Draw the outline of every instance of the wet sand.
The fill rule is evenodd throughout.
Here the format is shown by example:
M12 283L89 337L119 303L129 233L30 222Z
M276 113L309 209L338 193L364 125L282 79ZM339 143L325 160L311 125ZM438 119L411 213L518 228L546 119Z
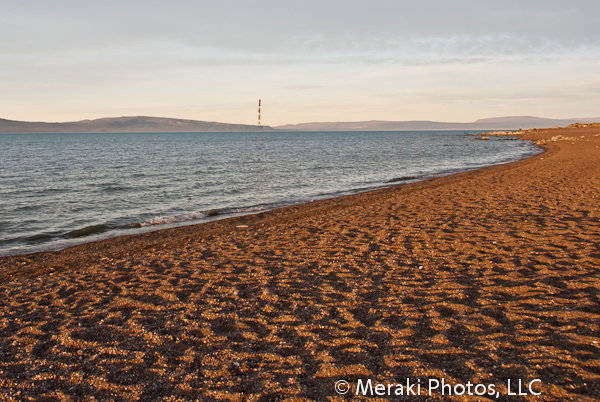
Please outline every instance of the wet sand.
M58 252L0 258L0 400L81 401L199 401L342 400L479 400L592 401L600 396L600 127L536 131L524 137L545 142L545 153L520 162L407 185L226 220L85 244ZM421 395L353 397L358 378L375 384L422 383ZM437 391L427 396L429 378L452 384L493 384L498 395L448 397ZM536 378L532 391L542 395L511 396L519 379L525 385ZM339 380L347 380L353 389L344 397L336 395L334 384Z

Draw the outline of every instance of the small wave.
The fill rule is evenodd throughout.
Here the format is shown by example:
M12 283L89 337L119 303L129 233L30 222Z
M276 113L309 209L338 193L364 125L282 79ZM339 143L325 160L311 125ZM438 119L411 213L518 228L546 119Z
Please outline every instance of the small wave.
M394 178L387 181L385 182L387 183L391 183L403 181L414 180L420 178L417 176L404 176L402 177Z
M142 227L142 223L141 223L137 222L139 223L128 224L117 227L120 229L127 229L136 228L140 228Z
M198 212L191 213L185 214L169 217L156 217L147 221L140 223L140 227L152 226L186 221L191 220L202 219L206 217L211 215Z
M35 205L28 205L19 207L15 209L15 211L20 212L31 212L39 210L43 208L47 208L48 206L47 204L43 203L39 203Z
M45 189L36 190L38 194L44 194L61 193L70 191L70 189L68 188L47 188Z
M232 213L241 213L256 212L263 211L269 209L271 209L264 205L259 205L261 206L257 206L242 208L231 209L229 212Z
M53 239L55 236L48 234L39 234L35 235L25 238L26 241L30 242L34 242L48 240Z
M156 217L141 223L127 225L128 228L135 228L169 224L214 217L223 215L236 214L245 214L263 211L291 204L260 205L249 207L222 209L214 209L173 216L166 216Z
M127 190L131 189L129 187L115 186L107 186L102 189L102 191L107 192L128 191Z
M94 225L71 231L63 235L63 237L68 238L75 238L82 237L104 232L110 229L107 225L102 224L100 225Z

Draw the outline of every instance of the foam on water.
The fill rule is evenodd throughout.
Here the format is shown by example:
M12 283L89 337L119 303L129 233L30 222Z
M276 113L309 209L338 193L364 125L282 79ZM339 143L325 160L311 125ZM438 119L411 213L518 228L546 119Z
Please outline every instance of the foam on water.
M140 227L152 226L161 225L179 222L183 222L195 220L199 220L204 218L208 215L200 212L194 212L192 213L185 214L168 217L156 217L144 222L140 223Z

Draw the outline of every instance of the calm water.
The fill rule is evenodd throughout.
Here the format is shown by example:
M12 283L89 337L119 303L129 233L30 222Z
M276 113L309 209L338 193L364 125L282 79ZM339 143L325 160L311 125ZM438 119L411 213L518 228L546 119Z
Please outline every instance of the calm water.
M61 248L75 244L104 238L248 213L391 185L391 179L397 184L516 160L541 152L529 142L492 138L488 141L477 141L458 132L271 132L267 133L161 133L91 134L0 134L0 256Z

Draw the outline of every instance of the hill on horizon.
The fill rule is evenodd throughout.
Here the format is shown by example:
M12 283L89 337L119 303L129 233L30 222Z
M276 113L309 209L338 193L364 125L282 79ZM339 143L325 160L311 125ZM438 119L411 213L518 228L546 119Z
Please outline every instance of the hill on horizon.
M576 123L583 123L600 122L600 117L594 118L554 119L527 116L508 116L506 117L500 117L479 119L474 122L468 123L439 122L422 120L406 121L385 121L377 120L353 122L315 122L309 123L291 124L272 127L278 130L321 131L364 131L419 130L511 130L537 128L544 128L556 126L566 126Z
M217 132L274 131L271 127L235 124L168 118L141 116L125 116L113 118L104 118L61 123L29 122L0 119L0 133L108 133L131 132Z
M556 126L566 126L576 123L583 123L600 122L600 118L553 119L528 116L514 116L486 118L469 123L440 122L419 120L411 121L385 121L377 120L353 122L318 122L282 125L273 127L269 126L245 125L170 118L139 116L124 116L113 118L103 118L70 122L56 123L19 121L0 119L0 133L98 133L143 132L245 132L268 131L368 131L419 130L511 130L537 128L546 128Z

